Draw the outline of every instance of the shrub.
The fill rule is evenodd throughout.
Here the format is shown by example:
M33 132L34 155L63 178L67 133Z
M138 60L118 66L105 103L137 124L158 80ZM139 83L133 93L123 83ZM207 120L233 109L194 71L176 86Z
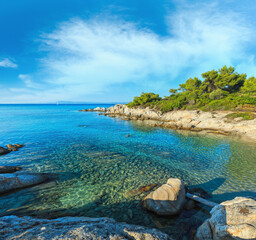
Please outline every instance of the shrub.
M242 120L252 120L256 118L256 114L255 114L251 112L238 112L236 113L232 113L225 116L225 118L232 119L238 118L240 117L244 119Z

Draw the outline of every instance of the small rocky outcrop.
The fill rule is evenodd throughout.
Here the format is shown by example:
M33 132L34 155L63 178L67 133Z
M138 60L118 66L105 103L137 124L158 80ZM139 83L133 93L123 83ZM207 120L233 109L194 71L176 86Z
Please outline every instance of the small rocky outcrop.
M3 147L0 147L0 155L4 155L9 153L12 151Z
M48 181L48 176L46 174L42 173L7 173L3 174L0 174L0 194L5 193L12 190L17 189L23 188L39 184L45 182L47 179Z
M15 166L0 166L0 174L5 173L13 173L22 169L21 167Z
M211 218L207 220L198 228L196 236L196 240L220 240L256 239L256 201L250 198L241 197L237 197L230 201L223 202L215 207L211 210Z
M97 107L93 109L87 109L77 110L80 112L105 112L106 110L106 108L102 107Z
M24 147L26 145L24 144L14 144L15 147L20 148Z
M183 208L183 206L185 202L185 187L184 183L180 180L175 178L172 178L168 179L167 184L164 184L160 187L146 196L143 200L143 206L147 209L161 216L175 215L179 213Z
M4 155L11 152L12 151L18 151L18 149L25 146L26 145L21 144L17 144L11 145L13 144L7 144L7 148L1 147L0 148L0 155Z
M10 144L7 144L7 149L11 151L18 151L18 147L14 145Z
M30 240L31 239L46 240L61 239L65 240L70 239L83 240L81 239L100 240L172 240L169 236L155 229L149 229L144 227L115 222L115 220L108 218L98 218L76 217L67 217L50 220L27 217L8 216L0 218L0 237L7 240L16 239Z

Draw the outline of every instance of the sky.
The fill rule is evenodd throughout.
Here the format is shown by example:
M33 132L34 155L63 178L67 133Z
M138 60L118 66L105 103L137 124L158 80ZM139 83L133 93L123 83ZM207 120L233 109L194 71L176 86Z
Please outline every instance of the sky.
M214 69L219 69L225 65L235 67L237 72L252 76L256 76L256 7L255 0L214 0L210 1L202 0L65 0L13 0L11 1L0 1L0 104L13 103L52 103L61 102L121 103L128 102L143 92L150 92L159 93L161 97L168 96L170 88L176 88L190 77L200 77L201 73Z

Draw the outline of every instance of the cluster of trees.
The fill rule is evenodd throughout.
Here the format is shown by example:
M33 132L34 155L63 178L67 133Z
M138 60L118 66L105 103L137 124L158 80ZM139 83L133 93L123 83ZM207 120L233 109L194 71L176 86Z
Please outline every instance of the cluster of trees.
M178 89L170 89L170 96L162 98L157 94L151 93L142 93L141 96L134 98L133 102L128 103L128 107L148 106L162 110L163 112L181 109L191 109L214 110L224 110L244 108L244 107L251 108L255 108L256 104L256 78L254 77L247 78L246 74L240 74L236 72L234 67L229 67L225 66L217 71L213 70L203 73L202 76L203 80L198 79L197 77L188 79L184 84L180 84Z

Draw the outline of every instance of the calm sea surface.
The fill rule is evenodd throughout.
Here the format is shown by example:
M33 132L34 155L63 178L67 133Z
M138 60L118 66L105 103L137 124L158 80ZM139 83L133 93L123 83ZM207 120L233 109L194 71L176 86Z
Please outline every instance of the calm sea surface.
M239 196L256 196L256 144L239 141L228 137L213 135L204 136L184 131L178 131L148 127L142 122L129 122L114 118L100 116L94 112L78 112L79 109L97 107L93 105L0 105L0 146L4 146L10 143L23 143L27 145L19 151L0 157L0 165L15 165L22 166L24 172L42 172L51 174L52 180L44 184L10 193L0 197L0 215L7 215L13 214L21 216L27 215L41 217L54 218L64 216L112 217L119 221L157 227L179 239L180 234L189 234L209 216L208 209L199 207L191 211L184 211L178 218L160 218L144 210L140 205L140 201L146 194L132 196L126 192L144 185L155 183L164 184L170 176L182 179L189 186L202 187L212 194L212 201L220 202ZM112 105L96 105L107 107ZM130 137L124 137L129 133Z

